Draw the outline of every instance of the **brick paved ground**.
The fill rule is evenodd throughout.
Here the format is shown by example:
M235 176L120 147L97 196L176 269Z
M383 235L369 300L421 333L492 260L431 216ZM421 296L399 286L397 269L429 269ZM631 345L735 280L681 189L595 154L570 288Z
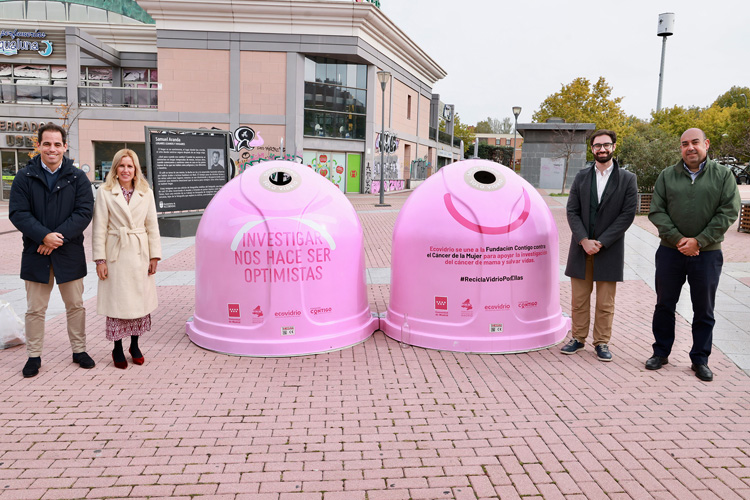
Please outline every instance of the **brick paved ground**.
M655 294L642 280L629 280L620 285L611 347L616 359L610 363L598 363L590 346L576 356L562 356L557 348L516 355L473 355L402 347L379 332L359 346L333 353L305 357L266 359L226 356L197 348L184 336L184 321L192 314L194 289L186 286L159 286L160 308L153 316L154 332L142 341L147 364L117 371L112 365L109 343L103 339L103 319L95 315L94 299L88 300L89 352L99 364L91 371L72 365L61 315L49 321L41 374L24 380L19 373L26 356L23 346L0 352L0 499L159 498L258 500L334 500L539 498L600 499L638 498L715 499L750 498L750 379L723 354L715 351L710 361L717 378L710 385L699 381L688 368L689 325L678 318L678 339L669 365L656 373L643 370L643 362L650 354L650 323ZM375 196L351 196L365 228L367 267L390 267L391 230L406 195L388 195L389 208L374 208ZM195 269L191 247L162 262L160 271L187 271ZM563 260L569 238L563 205L556 199L546 198L558 223ZM384 311L389 285L371 285L368 292L373 310ZM747 262L749 235L729 232L727 240ZM15 247L17 234L0 235L3 261ZM561 304L569 312L570 286L561 282Z

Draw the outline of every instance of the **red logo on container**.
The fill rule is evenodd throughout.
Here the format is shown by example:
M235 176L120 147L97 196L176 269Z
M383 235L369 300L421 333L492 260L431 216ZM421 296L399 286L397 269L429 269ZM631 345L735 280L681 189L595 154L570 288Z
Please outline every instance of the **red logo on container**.
M468 299L462 303L461 306L464 310L468 311L473 309L473 307L470 302L470 299Z
M257 306L254 310L253 308L252 314L256 316L257 317L262 317L263 315L263 313L260 306Z
M435 310L446 311L448 310L448 306L447 297L440 297L436 296L435 299Z
M233 304L228 304L228 312L229 318L240 318L240 305L237 303Z

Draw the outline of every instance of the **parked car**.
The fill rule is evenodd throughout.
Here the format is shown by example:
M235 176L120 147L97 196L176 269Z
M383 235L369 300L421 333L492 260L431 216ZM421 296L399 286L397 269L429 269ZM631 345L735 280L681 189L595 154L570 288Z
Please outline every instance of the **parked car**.
M745 184L750 184L750 167L743 165L728 165L722 163L722 165L729 169L733 174L735 178L738 185Z

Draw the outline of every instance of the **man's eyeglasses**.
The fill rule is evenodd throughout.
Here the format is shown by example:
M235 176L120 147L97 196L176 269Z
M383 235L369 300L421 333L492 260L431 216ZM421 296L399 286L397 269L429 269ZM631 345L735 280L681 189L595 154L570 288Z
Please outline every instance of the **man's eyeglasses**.
M607 150L611 150L613 146L613 143L605 143L601 144L593 144L592 147L593 151L599 151L603 149Z

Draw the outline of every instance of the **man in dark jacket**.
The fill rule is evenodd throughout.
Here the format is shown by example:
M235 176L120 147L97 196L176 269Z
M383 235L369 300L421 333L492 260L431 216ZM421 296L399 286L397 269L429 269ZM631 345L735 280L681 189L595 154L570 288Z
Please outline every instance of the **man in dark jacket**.
M85 309L83 305L83 278L87 273L82 234L92 220L93 198L90 182L85 174L74 166L72 161L63 156L67 149L66 131L54 123L47 123L38 129L39 154L17 173L12 184L9 207L9 219L22 234L23 248L21 263L21 278L26 281L27 305L25 320L28 360L22 371L24 377L33 377L38 373L41 362L46 312L54 281L56 281L66 308L68 334L73 353L73 361L83 368L93 368L96 364L86 352L85 323Z
M562 349L563 354L573 354L584 348L590 325L590 297L596 281L596 297L593 339L597 358L601 361L611 361L612 355L609 349L615 306L616 281L623 281L624 261L624 235L634 220L637 202L637 181L633 173L621 169L613 157L616 146L616 132L601 129L595 132L590 141L595 161L577 174L571 187L567 207L567 216L572 235L565 274L571 278L572 304L572 338Z
M682 161L662 171L656 181L648 219L657 227L661 241L655 257L655 284L657 299L652 324L654 339L653 356L645 362L645 369L656 370L667 364L675 338L675 311L683 284L688 280L693 310L692 332L693 344L690 354L692 369L700 380L711 381L714 376L707 363L711 352L715 297L723 264L721 243L727 230L737 218L740 207L740 197L734 176L729 169L706 157L710 143L702 129L690 128L681 135Z

